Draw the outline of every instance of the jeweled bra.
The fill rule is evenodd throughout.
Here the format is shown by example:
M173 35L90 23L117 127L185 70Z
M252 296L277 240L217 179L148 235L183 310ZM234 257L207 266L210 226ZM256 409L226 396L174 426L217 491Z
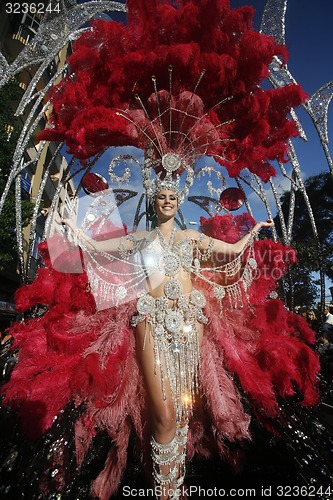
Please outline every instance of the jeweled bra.
M140 238L130 234L121 238L118 252L114 254L90 250L83 240L80 244L86 257L85 267L89 278L90 285L98 307L100 303L105 307L112 307L136 298L146 291L146 280L158 270L167 277L174 277L181 268L192 274L212 287L215 298L219 299L221 315L226 298L229 303L230 308L242 307L244 298L248 300L247 290L253 280L257 265L254 252L252 238L240 254L229 263L218 265L208 265L209 258L211 257L213 240L211 238L207 249L203 252L199 248L199 244L206 236L202 234L196 239L187 237L174 243L175 232L169 245L158 236L157 229ZM229 284L221 284L218 277L235 280ZM242 264L242 257L246 250L248 253L245 260ZM207 261L205 268L201 268L201 261ZM130 243L130 249L126 248L125 243L128 239ZM208 277L213 273L217 279Z

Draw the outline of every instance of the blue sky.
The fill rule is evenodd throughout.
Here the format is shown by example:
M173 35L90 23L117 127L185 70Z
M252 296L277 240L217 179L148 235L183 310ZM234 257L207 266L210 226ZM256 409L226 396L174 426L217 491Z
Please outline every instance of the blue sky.
M332 20L333 12L333 3L329 0L297 0L288 0L287 4L286 19L286 45L289 51L289 60L288 65L289 69L297 81L302 84L305 91L311 94L333 78L333 68L331 47L333 42ZM260 28L261 17L266 1L264 0L254 0L251 2L245 2L242 0L231 0L231 7L238 7L242 5L252 5L255 9L254 25L256 29Z
M333 80L333 60L332 56L333 36L332 22L333 16L333 2L328 0L304 0L300 1L290 0L287 3L285 38L289 53L288 68L295 79L302 87L306 93L310 96L325 84ZM297 113L301 121L309 140L307 145L300 140L295 141L297 152L300 156L302 168L306 176L328 168L311 121L303 109L299 108ZM231 0L231 7L238 7L246 4L251 5L255 8L254 27L260 29L261 16L267 1L263 0L254 0L250 2L245 2L241 0ZM331 105L329 111L329 123L333 121L333 110Z

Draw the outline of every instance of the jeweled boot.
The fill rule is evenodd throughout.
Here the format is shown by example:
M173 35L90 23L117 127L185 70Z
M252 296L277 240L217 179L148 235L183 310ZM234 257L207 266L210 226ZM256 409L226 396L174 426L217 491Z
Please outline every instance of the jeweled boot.
M156 490L160 489L168 493L168 498L171 500L177 500L179 497L176 492L177 487L176 484L178 468L177 461L178 446L177 435L167 444L162 444L157 442L152 435L151 440L151 452L153 471L153 476ZM157 500L160 500L161 496L156 494Z

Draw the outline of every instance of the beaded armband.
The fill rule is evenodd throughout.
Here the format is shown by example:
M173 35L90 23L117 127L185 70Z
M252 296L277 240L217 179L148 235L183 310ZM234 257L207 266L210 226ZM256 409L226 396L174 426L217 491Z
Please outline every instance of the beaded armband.
M208 247L204 250L200 250L198 245L203 241L203 239L207 237L206 235L202 234L195 240L195 244L196 248L199 258L203 261L208 261L212 254L212 250L214 245L214 240L210 236Z
M118 247L119 253L122 259L127 259L137 251L139 246L139 241L131 234L130 234L120 238L120 241ZM132 244L132 248L126 248L126 241L130 241Z
M208 248L201 252L201 259L204 261L208 261L212 254L212 250L214 245L214 241L210 236Z
M195 240L196 244L197 245L203 241L203 240L206 236L205 234L201 233L199 237Z

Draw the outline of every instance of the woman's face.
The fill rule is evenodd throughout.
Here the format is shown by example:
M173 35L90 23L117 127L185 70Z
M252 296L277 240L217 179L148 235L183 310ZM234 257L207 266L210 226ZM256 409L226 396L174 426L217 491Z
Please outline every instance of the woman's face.
M175 216L177 212L178 206L178 197L176 192L167 189L163 189L156 195L155 202L155 208L158 219L164 220Z

